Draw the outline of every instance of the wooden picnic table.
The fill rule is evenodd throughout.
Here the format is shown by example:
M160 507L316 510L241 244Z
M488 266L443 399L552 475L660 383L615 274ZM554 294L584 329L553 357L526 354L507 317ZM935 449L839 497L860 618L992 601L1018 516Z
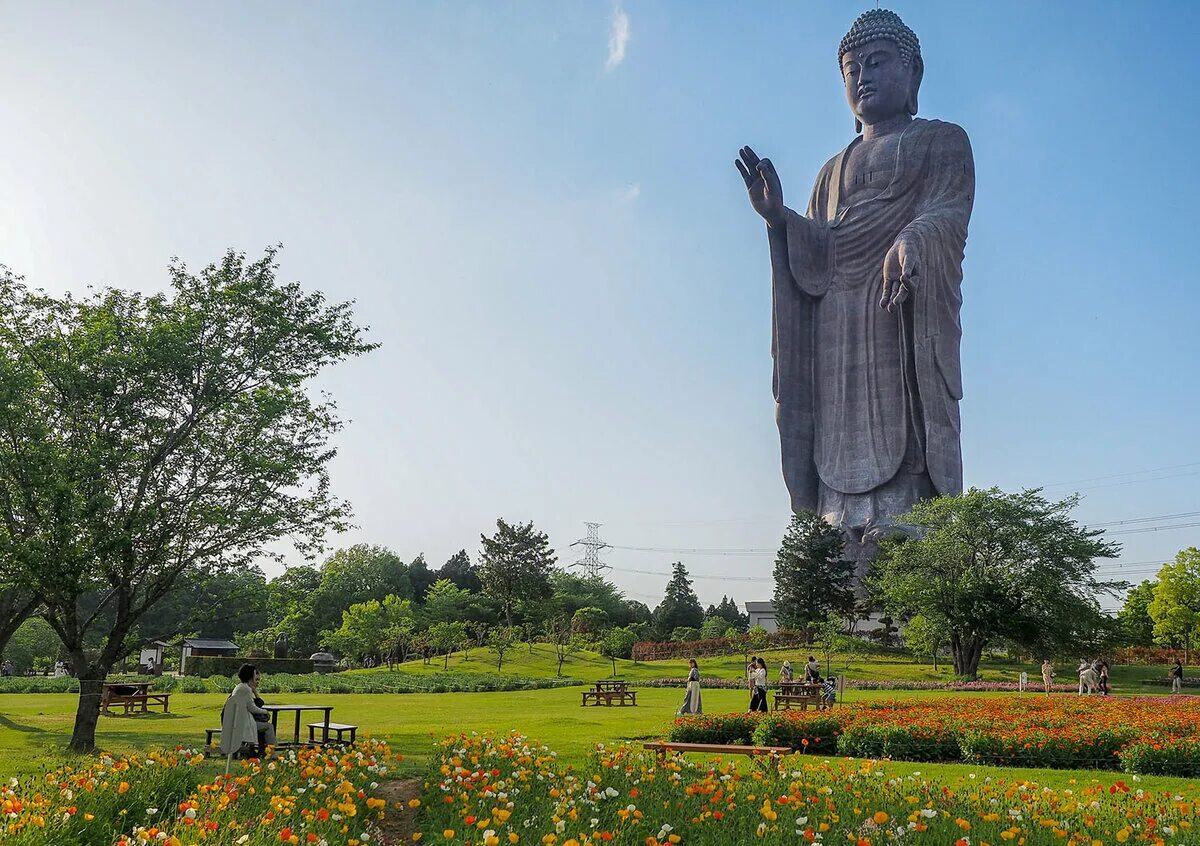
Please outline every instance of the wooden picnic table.
M822 709L825 705L822 695L823 688L821 684L797 682L779 684L779 692L774 694L774 710L788 710L795 706L805 711L811 702L818 710Z
M101 710L104 715L112 715L110 708L115 706L123 708L124 715L134 713L148 713L151 705L161 705L163 713L169 713L169 693L150 692L149 688L152 682L122 682L118 683L104 683L102 689Z
M323 740L328 740L330 728L330 717L333 706L308 704L304 705L285 704L281 705L268 704L263 706L264 710L270 712L272 725L276 728L277 745L282 746L287 744L279 737L278 718L280 713L289 712L294 712L295 716L293 739L291 745L300 746L301 715L303 711L320 711L324 713L323 730Z
M630 705L637 706L637 692L629 689L627 683L623 680L601 680L596 682L593 689L582 692L581 706L591 705L596 706L602 705L609 706L617 705L622 706Z
M600 680L595 683L595 690L600 691L624 691L628 689L628 685L626 681L621 679L611 679L607 680Z

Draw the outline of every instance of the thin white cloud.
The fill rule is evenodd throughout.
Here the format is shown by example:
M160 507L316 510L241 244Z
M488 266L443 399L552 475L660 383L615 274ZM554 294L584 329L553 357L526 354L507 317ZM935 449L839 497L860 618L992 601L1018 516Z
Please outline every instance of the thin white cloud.
M626 55L627 45L631 34L630 19L627 13L618 6L614 11L609 32L608 53L605 65L605 72L612 72L624 59Z
M640 182L634 182L623 189L618 193L618 198L621 203L626 204L635 202L640 196L641 189Z

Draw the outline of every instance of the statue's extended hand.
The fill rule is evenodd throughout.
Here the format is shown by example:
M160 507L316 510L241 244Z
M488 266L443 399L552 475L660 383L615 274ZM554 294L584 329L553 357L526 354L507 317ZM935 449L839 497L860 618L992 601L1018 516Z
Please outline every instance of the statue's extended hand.
M886 255L883 266L883 287L881 300L879 305L890 312L902 304L919 283L920 261L918 251L914 244L905 239L900 239L895 242Z
M780 180L772 164L769 159L760 159L748 145L739 151L739 158L734 162L746 185L753 209L773 228L784 223L783 191Z

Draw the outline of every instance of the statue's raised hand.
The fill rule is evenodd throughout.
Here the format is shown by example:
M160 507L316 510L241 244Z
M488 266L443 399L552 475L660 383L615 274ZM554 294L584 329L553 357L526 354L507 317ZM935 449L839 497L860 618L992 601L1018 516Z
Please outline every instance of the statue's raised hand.
M734 162L746 185L753 209L773 228L782 225L784 221L783 191L779 177L769 159L760 159L748 145L739 151L739 158Z
M919 283L920 259L916 245L905 238L901 238L896 241L886 254L883 266L883 289L879 305L890 312L902 305Z

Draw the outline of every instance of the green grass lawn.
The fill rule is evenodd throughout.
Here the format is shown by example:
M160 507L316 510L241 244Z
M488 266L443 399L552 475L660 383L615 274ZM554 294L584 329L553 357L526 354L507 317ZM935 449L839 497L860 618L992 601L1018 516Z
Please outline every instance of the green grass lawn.
M860 657L838 655L832 661L831 672L851 679L921 681L954 681L952 666L941 663L936 671L931 664L914 662L909 658L872 655ZM531 650L525 645L518 646L506 653L501 672L532 677L550 677L556 675L557 665L553 648L545 644L535 644ZM615 676L629 680L685 677L688 669L685 660L635 662L618 658ZM1165 679L1167 667L1115 666L1111 668L1111 683L1117 692L1129 694L1162 693L1166 690L1142 685L1142 679ZM584 651L567 656L563 665L562 674L589 682L614 676L613 662L596 653ZM465 655L460 652L450 656L448 666L451 671L496 672L496 656L492 649L472 649ZM744 663L741 655L697 659L704 678L739 679L744 678ZM1022 669L1028 673L1031 684L1040 684L1040 663L1027 665L983 664L979 676L986 681L1016 681ZM779 667L783 660L790 660L799 675L809 653L793 651L769 651L764 653L772 680L777 679ZM427 665L418 659L398 666L403 671L419 673L443 673L447 662L439 657ZM1074 682L1076 664L1057 663L1057 682Z
M662 737L683 694L675 689L640 689L639 706L623 708L581 707L578 687L549 690L460 694L355 694L271 696L272 703L327 703L334 706L333 720L358 724L364 733L385 739L406 756L405 773L420 774L429 760L434 741L450 733L465 731L500 733L516 730L550 746L567 761L583 765L595 744ZM41 771L64 759L63 751L70 734L77 697L67 694L0 694L0 776ZM172 713L126 717L101 717L97 739L103 749L120 752L175 745L200 746L205 728L214 727L224 698L219 694L177 694L172 697ZM1090 771L1021 770L959 765L898 763L891 765L897 773L923 772L927 775L952 777L968 772L1029 779L1047 785L1097 781L1106 784L1128 776ZM741 690L705 690L704 707L710 714L744 710L748 698ZM946 695L938 692L852 692L847 697L850 702L874 698L939 698ZM1147 778L1142 781L1195 792L1186 780ZM976 695L1013 696L1005 693Z

